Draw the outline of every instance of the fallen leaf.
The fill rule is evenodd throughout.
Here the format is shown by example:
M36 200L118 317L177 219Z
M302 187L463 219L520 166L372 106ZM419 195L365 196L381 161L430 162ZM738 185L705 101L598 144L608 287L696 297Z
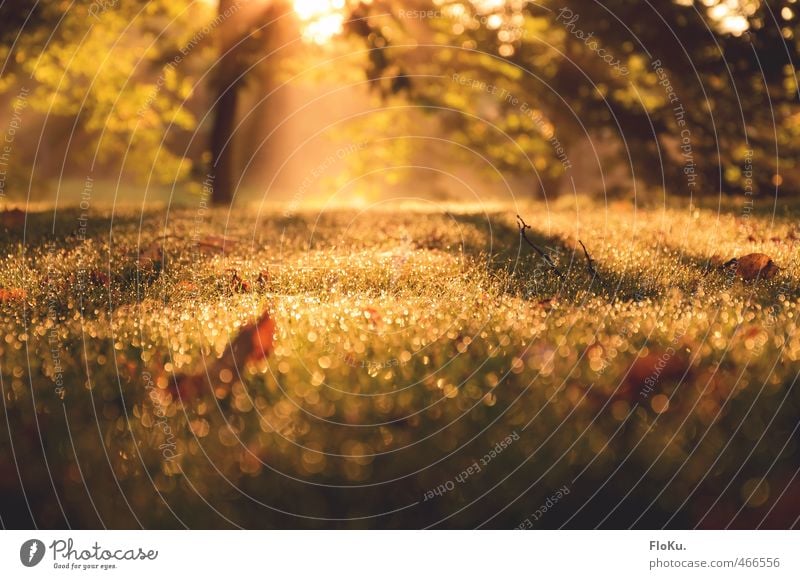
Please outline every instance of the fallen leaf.
M269 271L265 269L260 272L256 281L257 284L261 290L265 290L268 288L271 281Z
M682 380L685 372L689 366L689 361L683 353L674 347L663 351L655 350L642 357L637 357L630 366L627 379L632 385L643 388L649 379L655 382L666 381L678 382Z
M151 245L141 250L138 256L137 262L140 268L154 269L161 270L164 258L164 254L162 246L157 243L152 243Z
M228 348L219 361L220 369L225 368L232 369L244 362L256 361L264 359L269 356L273 349L275 326L275 321L270 315L269 310L265 310L259 319L254 323L243 326L239 333L231 342Z
M629 405L640 404L650 407L654 397L665 392L679 383L687 382L691 383L692 377L692 371L689 358L675 346L665 350L651 352L643 357L636 357L632 362L624 379L620 381L599 382L588 392L588 397L597 404L605 404L609 401L623 401Z
M207 368L207 373L175 375L169 390L181 401L188 402L205 396L207 392L213 392L216 397L220 399L225 398L230 390L230 384L216 381L223 372L233 376L238 374L240 366L245 363L259 361L266 358L272 353L273 349L275 330L275 322L270 315L269 310L265 310L259 319L254 323L245 325L231 342L221 357ZM212 382L208 383L207 374Z
M238 243L238 241L232 238L228 238L223 236L211 235L207 235L198 241L198 247L203 251L221 253L225 252L227 250L232 250Z
M378 310L372 307L368 307L363 310L364 317L368 320L370 327L375 327L381 324L382 320L382 317Z
M184 403L193 401L201 397L204 392L208 390L207 383L203 374L191 375L178 374L174 376L174 380L170 382L169 390L176 399Z
M96 269L91 271L89 276L89 280L92 285L104 287L109 287L110 283L109 278L107 274L99 270Z
M196 285L191 282L185 280L181 280L183 281L178 282L177 287L180 291L193 292L197 290Z
M267 309L255 325L255 330L252 337L252 351L248 358L249 361L256 361L264 359L272 352L273 348L275 329L275 322Z
M778 273L780 269L767 254L759 253L753 253L738 258L735 262L735 271L737 275L746 281L761 279L771 279Z
M0 288L0 303L6 303L14 301L18 301L24 299L27 295L24 289L17 288Z
M234 292L239 293L246 293L250 291L250 284L246 281L241 278L236 270L232 269L228 270L232 275L229 284L230 289Z
M19 209L13 209L0 212L0 224L6 229L21 229L25 224L27 213Z
M557 307L558 301L556 298L550 297L552 298L546 298L539 301L538 304L540 307L546 311L550 311L554 308Z

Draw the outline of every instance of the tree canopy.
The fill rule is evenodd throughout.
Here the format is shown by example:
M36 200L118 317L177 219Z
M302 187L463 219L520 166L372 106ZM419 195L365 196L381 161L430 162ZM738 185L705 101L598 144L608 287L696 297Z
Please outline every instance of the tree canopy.
M494 171L521 176L549 191L565 180L586 143L602 176L623 172L625 188L650 187L687 195L779 191L797 183L797 134L800 129L797 82L796 6L790 1L676 1L662 2L573 0L568 6L547 2L477 0L305 2L238 2L204 3L157 0L142 2L3 3L0 35L3 65L0 89L8 95L30 84L32 108L45 117L67 119L64 171L71 159L97 170L106 167L151 182L199 181L206 173L219 177L220 201L230 201L238 168L235 142L241 139L239 88L268 61L273 76L291 68L298 59L322 59L335 52L353 54L346 66L361 70L373 88L373 97L427 112L438 133L488 160ZM403 127L403 107L378 108L365 122L389 131ZM366 162L383 163L410 155L407 145L395 140ZM276 46L275 39L288 29L294 40ZM325 45L298 53L297 42Z

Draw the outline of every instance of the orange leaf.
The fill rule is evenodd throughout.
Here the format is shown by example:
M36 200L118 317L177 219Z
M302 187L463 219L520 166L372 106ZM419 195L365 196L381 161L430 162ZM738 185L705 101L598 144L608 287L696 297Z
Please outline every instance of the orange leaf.
M260 272L256 281L256 282L260 289L264 290L268 288L271 280L270 276L269 271L265 269Z
M761 253L753 253L740 257L736 262L736 274L746 281L761 279L771 279L777 274L780 268L776 265L768 255Z
M178 283L176 287L180 290L188 292L192 292L197 291L197 286L191 282L183 280Z
M236 270L232 269L227 270L233 274L229 282L230 288L233 292L240 293L246 293L250 291L250 284L246 281L241 278Z
M25 298L26 294L25 290L17 288L0 288L0 303L4 303L21 300Z
M275 332L275 321L271 317L267 309L256 324L252 333L252 349L247 359L251 361L256 361L264 359L272 352Z

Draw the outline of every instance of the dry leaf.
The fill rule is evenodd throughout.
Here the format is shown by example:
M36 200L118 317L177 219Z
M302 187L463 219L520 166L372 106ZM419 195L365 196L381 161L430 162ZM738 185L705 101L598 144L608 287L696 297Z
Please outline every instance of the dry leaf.
M238 241L232 238L228 238L223 236L211 235L207 235L198 241L198 247L203 251L214 253L224 253L226 250L231 251L238 243Z
M275 332L275 321L271 317L267 309L255 325L255 330L252 337L252 350L248 358L249 361L256 361L264 359L272 352Z
M250 291L250 284L239 276L238 272L234 269L229 269L228 272L231 273L231 278L229 284L231 290L236 293L246 293Z
M21 229L25 224L27 213L19 209L13 209L1 212L0 213L0 225L6 229Z
M372 307L368 307L363 309L363 316L368 320L370 327L375 327L381 324L382 320L382 317L378 310Z
M257 285L258 285L259 289L264 290L268 289L271 281L269 271L265 269L260 272L256 281Z
M163 247L157 243L152 243L151 245L144 249L139 253L137 261L140 268L151 269L156 269L160 271L164 257Z
M92 285L103 287L110 287L110 281L108 275L102 271L95 269L90 272L89 276L89 280Z
M760 253L753 253L738 258L735 262L735 273L744 280L748 281L760 279L771 279L778 273L780 269L767 254Z
M174 398L182 402L190 402L200 398L203 393L208 389L204 374L192 375L186 375L180 374L174 376L174 381L170 382L169 390L172 394Z
M174 375L174 382L170 385L170 389L174 396L185 402L191 401L203 396L208 392L213 392L220 399L224 398L230 390L230 384L219 382L218 378L224 372L232 376L238 375L240 366L246 363L258 361L266 358L272 353L275 333L275 322L269 314L269 310L265 310L259 319L254 323L244 326L230 344L221 357L207 368L208 377L212 381L210 385L205 372L193 375Z
M273 349L275 322L270 315L269 310L265 310L261 316L255 323L244 326L225 352L219 362L220 369L225 368L231 369L245 362L261 360L269 356Z
M6 303L14 301L18 301L23 299L27 296L25 290L18 288L0 288L0 303Z
M550 311L558 305L558 301L557 298L552 297L550 298L546 298L539 301L538 304L540 307L546 311Z

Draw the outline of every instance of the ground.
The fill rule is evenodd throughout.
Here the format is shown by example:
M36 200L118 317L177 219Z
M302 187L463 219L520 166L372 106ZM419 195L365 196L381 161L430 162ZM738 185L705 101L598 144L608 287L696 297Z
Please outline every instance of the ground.
M234 209L105 210L28 213L25 224L8 222L2 235L2 385L4 409L0 431L0 490L4 526L190 527L662 527L790 527L800 516L797 377L800 366L797 205L789 204L761 215L744 205L696 207L686 200L670 208L572 199L479 206L408 205L292 211L256 205ZM771 279L744 280L723 262L754 252L767 254L781 270ZM532 226L525 234L554 261L549 265L519 235L516 213ZM244 337L253 334L260 347L242 354Z

